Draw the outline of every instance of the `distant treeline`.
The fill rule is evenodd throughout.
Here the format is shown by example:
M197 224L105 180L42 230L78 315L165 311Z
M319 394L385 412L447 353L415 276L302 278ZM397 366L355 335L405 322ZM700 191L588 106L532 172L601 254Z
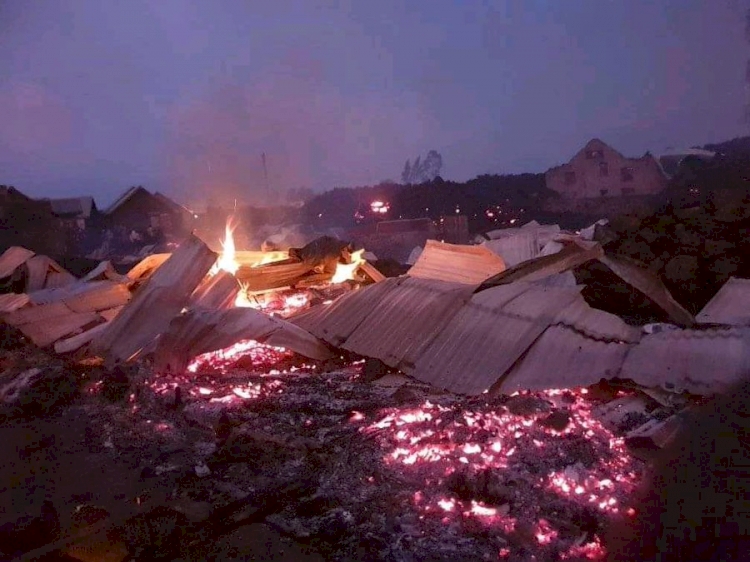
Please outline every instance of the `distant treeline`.
M445 181L439 177L432 181L416 185L401 185L393 183L385 183L375 186L351 188L337 188L314 197L305 204L302 215L306 223L320 227L352 227L380 220L387 220L428 217L435 220L445 216L460 214L468 216L470 231L477 232L516 224L526 217L541 214L544 199L557 195L545 187L544 174L521 174L517 175L482 175L464 183ZM370 205L375 201L383 201L388 207L388 213L373 213Z

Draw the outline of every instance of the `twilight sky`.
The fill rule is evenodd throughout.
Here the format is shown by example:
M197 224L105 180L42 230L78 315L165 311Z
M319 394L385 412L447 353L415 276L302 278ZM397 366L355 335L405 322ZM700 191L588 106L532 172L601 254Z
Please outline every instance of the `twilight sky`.
M92 194L103 208L128 186L141 184L187 202L264 193L260 153L267 152L271 188L352 186L399 178L405 160L435 148L444 156L443 178L464 180L481 173L541 172L570 158L590 137L598 136L627 155L723 140L750 133L750 123L742 120L749 95L744 78L750 47L743 37L746 0L351 0L347 1L227 0L46 0L42 2L0 1L0 184L11 184L33 197L55 197Z

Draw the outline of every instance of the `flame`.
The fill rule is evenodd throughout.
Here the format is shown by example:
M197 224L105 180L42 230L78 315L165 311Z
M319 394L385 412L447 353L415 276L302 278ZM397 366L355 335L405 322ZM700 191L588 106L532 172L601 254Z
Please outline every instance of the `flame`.
M236 252L233 234L234 229L228 220L225 231L225 238L222 244L222 252L215 266L217 270L223 270L233 274L237 272L239 265L236 259Z
M364 252L364 249L352 253L351 258L351 263L345 264L337 263L336 270L332 279L331 278L331 283L335 284L354 279L354 273L359 267L365 263L363 256Z

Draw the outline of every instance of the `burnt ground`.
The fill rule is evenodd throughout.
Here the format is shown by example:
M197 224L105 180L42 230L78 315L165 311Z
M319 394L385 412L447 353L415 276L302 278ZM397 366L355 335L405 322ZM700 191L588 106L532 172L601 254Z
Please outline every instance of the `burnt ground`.
M329 372L268 351L230 365L207 361L199 373L156 376L146 364L118 372L66 364L37 352L14 367L16 372L36 363L44 373L65 368L76 377L78 390L59 408L12 410L0 427L5 462L0 467L0 550L8 557L62 538L90 534L76 545L63 547L47 560L123 560L127 554L138 560L497 560L578 560L602 558L601 537L609 524L629 511L628 502L644 464L628 455L621 440L595 418L596 404L626 393L618 390L604 398L566 391L497 398L465 398L437 393L420 384L391 377L375 383L364 381L361 363L342 365Z

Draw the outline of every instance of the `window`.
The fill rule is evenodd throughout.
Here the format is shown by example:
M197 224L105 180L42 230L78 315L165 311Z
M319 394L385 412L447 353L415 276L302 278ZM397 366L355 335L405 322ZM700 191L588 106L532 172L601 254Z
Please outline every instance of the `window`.
M622 195L632 195L635 193L635 189L633 188L622 188Z
M608 189L600 189L600 193L602 197L606 196L608 193Z
M576 183L576 175L574 171L568 171L570 172L565 172L564 179L566 185L572 185Z
M609 176L609 170L608 163L606 162L600 162L599 165L599 174L601 177L605 177Z
M589 150L587 151L586 152L586 158L589 159L593 159L602 158L603 156L603 151L601 150Z
M629 182L633 181L634 177L634 168L624 167L622 168L621 169L621 180L624 182Z

